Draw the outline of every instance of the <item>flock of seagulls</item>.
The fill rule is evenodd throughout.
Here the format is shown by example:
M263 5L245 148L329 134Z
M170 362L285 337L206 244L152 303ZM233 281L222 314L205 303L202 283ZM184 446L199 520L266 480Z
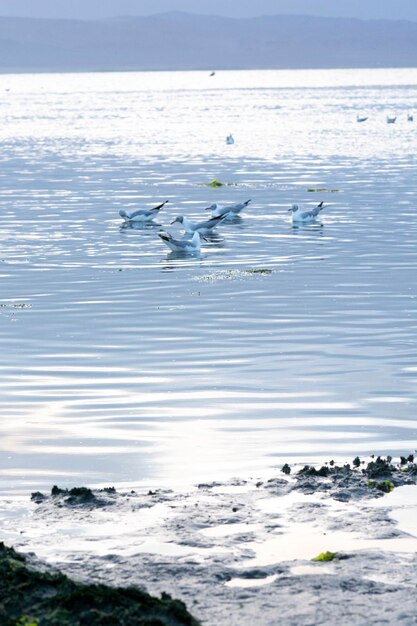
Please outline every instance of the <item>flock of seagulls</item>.
M174 238L169 232L163 231L157 233L161 240L174 252L187 254L199 252L201 248L201 241L211 234L218 225L227 220L233 220L251 203L250 199L245 202L222 206L216 203L212 204L204 210L211 210L210 219L196 223L191 222L185 215L178 215L170 224L180 223L186 232L181 239ZM123 209L119 213L126 225L137 223L150 223L158 216L159 211L170 201L166 201L149 210L141 209L130 213ZM288 211L292 212L292 221L294 225L314 223L324 207L321 201L314 209L306 210L299 204L293 204Z
M389 124L394 124L397 120L397 115L387 115L386 118L386 123ZM366 116L357 115L356 120L359 124L360 123L366 122L369 118ZM408 113L407 116L407 120L408 122L412 122L414 121L414 117L412 113Z

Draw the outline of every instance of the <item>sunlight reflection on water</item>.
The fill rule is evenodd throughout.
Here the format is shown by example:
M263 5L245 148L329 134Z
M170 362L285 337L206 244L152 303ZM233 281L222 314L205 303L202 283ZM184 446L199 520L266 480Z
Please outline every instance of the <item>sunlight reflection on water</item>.
M4 472L2 490L47 486L59 476L62 484L111 481L188 482L249 473L292 459L304 461L359 453L412 452L416 441L416 295L415 127L405 120L415 101L416 70L350 70L335 72L224 72L209 83L205 73L174 73L5 76L10 91L0 104L2 150L0 236L1 246L0 353L0 466ZM160 225L121 229L118 209L146 206L169 198L158 219L165 229L179 212L198 220L207 216L203 209L213 202L233 202L251 198L253 202L241 219L218 228L219 237L205 243L200 258L172 258L157 236ZM324 199L323 224L292 229L286 208L295 200L311 205ZM385 124L385 110L395 108L400 118L394 128ZM214 190L203 185L214 178L234 184ZM367 124L356 124L358 111L370 115ZM225 138L232 131L236 144L226 147Z

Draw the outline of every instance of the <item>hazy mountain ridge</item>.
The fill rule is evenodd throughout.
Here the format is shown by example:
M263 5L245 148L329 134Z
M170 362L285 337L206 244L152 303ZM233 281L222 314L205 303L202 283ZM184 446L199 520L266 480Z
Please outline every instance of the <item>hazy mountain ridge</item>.
M350 18L329 18L287 15L240 19L201 16L174 12L145 17L122 17L98 21L19 18L0 17L0 71L56 71L188 69L253 69L359 67L411 67L417 65L417 22L378 20L362 20Z

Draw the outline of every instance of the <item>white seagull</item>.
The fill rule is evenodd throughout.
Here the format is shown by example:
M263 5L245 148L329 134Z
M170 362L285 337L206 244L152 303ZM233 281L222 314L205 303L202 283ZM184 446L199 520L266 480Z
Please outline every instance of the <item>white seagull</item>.
M357 115L356 120L359 124L360 123L364 122L368 120L368 117Z
M191 239L177 239L173 238L171 234L162 231L157 234L161 239L171 250L175 252L188 253L195 253L200 251L201 247L201 240L200 235L198 231L196 231Z
M193 234L197 232L201 235L205 235L210 234L217 225L222 222L225 216L223 215L211 218L211 219L194 224L195 223L190 222L186 216L180 215L175 218L171 224L177 223L181 223L188 234Z
M150 222L157 216L159 211L163 208L168 201L168 200L161 204L149 210L142 209L134 211L133 213L129 213L123 209L119 211L119 215L127 222Z
M297 204L293 204L291 208L287 210L292 212L292 219L293 223L310 223L314 222L316 218L323 209L323 202L320 202L314 209L305 211L301 206Z
M397 116L395 115L387 115L386 120L387 124L394 124L396 122Z
M222 206L215 203L206 208L205 210L210 210L213 218L218 217L223 217L227 219L233 218L237 216L242 210L248 206L251 201L250 199L244 202L233 205Z

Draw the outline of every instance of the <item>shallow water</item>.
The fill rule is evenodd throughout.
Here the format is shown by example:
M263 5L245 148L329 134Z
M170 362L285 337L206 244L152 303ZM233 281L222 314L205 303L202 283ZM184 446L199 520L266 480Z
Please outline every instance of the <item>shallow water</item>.
M56 484L177 484L256 474L287 461L310 461L369 453L410 453L416 445L417 355L416 126L405 118L415 104L416 70L346 70L342 71L224 72L210 78L207 73L149 73L3 76L0 109L1 168L0 259L0 413L0 491L24 493ZM170 201L159 217L165 228L179 212L200 220L209 203L248 200L254 201L238 222L219 226L218 237L203 246L201 257L181 258L171 255L156 235L159 226L123 229L117 211ZM322 199L326 206L320 224L292 229L287 208L295 200L313 206ZM215 190L203 185L213 178L235 184ZM398 112L397 124L386 125L386 113ZM370 115L365 124L356 123L356 114ZM236 138L233 147L224 143L229 132Z

